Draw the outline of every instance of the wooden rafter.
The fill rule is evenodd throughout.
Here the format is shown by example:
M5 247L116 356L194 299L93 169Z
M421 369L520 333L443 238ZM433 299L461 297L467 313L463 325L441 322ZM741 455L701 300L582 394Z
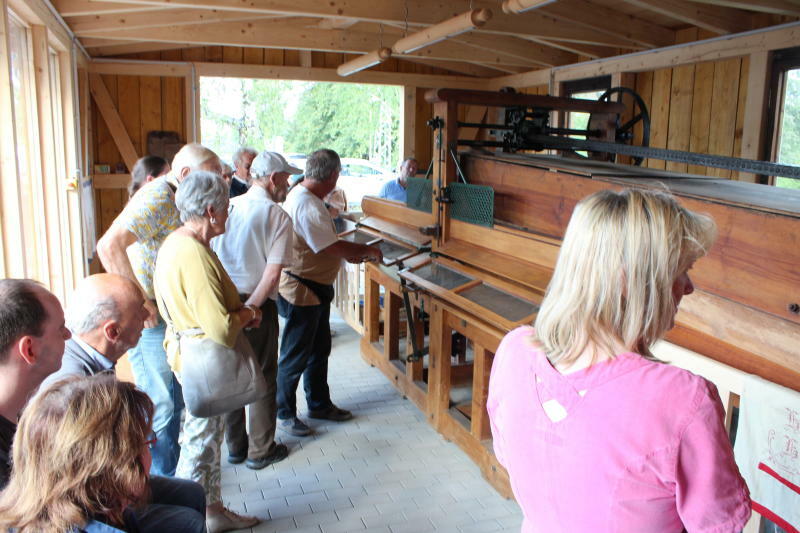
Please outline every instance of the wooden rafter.
M773 50L785 47L787 43L800 43L800 22L794 22L772 29L755 30L741 35L731 35L659 49L645 54L632 54L558 68L554 76L557 82L623 72L638 72L649 71L708 61L713 61ZM505 86L525 87L543 84L550 77L551 69L540 69L529 72L490 80L489 86L494 89Z
M87 0L53 0L53 5L62 17L82 16L91 15L102 15L124 13L143 12L167 9L170 7L158 6L154 6L143 4L131 4L121 3L99 2Z
M604 33L626 39L648 48L668 46L675 43L675 31L663 27L640 18L611 9L603 5L585 0L568 0L554 2L539 8L540 12L553 16L559 19L577 23Z
M97 15L87 15L76 17L70 17L66 20L73 32L83 35L89 35L93 32L115 31L125 29L141 29L176 25L202 24L250 20L261 20L281 17L278 15L266 15L255 17L251 14L229 11L184 9L173 9L171 10L159 10L157 14L146 12Z
M750 17L746 11L718 6L710 6L688 0L625 0L626 2L670 17L676 20L699 27L718 34L738 33L750 29Z
M555 47L539 44L531 44L531 41L511 36L489 35L469 32L450 39L450 42L457 43L484 50L491 50L501 57L508 56L517 60L525 60L530 63L545 66L554 66L572 63L577 60L577 55L563 51ZM385 31L388 35L384 37L385 42L390 43L401 35L402 25L383 25ZM362 23L359 28L368 28L374 32L379 32L378 25L366 23ZM476 62L469 51L464 51L465 60ZM505 66L519 66L512 62Z
M346 30L322 30L313 27L309 28L307 23L282 20L277 22L269 21L231 22L197 25L173 26L136 30L97 31L89 35L93 37L131 41L186 43L197 45L221 45L357 53L368 53L376 48L380 38L379 34ZM456 43L445 41L420 50L411 55L422 58L460 61L466 59L463 47ZM487 64L536 67L537 62L498 54L490 50L470 49L469 60Z
M698 3L742 9L752 11L800 17L800 3L794 0L691 0Z
M507 67L500 68L492 68L477 64L465 62L433 60L421 59L407 56L397 57L397 60L426 65L432 67L445 69L459 74L484 78L491 78L508 74Z
M281 14L289 16L300 16L324 18L347 18L389 24L429 25L438 23L456 14L461 10L442 2L430 2L423 0L410 0L406 3L397 2L377 2L373 0L355 0L346 4L313 0L294 0L290 3L283 0L252 0L245 2L238 0L130 0L125 3L176 8L181 7L242 11L252 13ZM495 16L477 32L546 38L562 41L602 45L623 48L637 48L637 43L589 28L564 22L553 17L533 11L519 15L507 15L502 12L498 3L484 0L472 2L474 8L488 8L493 10ZM408 17L405 8L407 3Z

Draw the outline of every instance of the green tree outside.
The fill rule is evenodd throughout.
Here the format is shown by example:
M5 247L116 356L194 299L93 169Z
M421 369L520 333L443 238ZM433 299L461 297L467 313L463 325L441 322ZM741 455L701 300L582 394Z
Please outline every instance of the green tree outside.
M269 149L287 153L297 152L307 154L319 148L331 148L344 157L367 159L387 168L393 168L399 160L400 118L400 87L345 83L311 83L307 82L203 77L201 83L202 141L227 160L239 146L251 146L257 149Z

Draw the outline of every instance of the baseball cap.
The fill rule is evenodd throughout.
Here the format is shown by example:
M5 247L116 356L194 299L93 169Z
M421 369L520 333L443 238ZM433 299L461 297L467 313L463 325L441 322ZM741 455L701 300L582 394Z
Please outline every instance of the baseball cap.
M251 165L250 170L251 174L260 177L268 175L274 172L286 172L290 174L303 174L302 170L289 164L281 154L275 152L265 151L261 151L254 159Z

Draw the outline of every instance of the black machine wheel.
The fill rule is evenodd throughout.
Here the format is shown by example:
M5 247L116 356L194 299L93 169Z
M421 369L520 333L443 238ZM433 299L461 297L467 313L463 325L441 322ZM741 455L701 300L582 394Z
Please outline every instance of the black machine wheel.
M650 130L651 123L649 113L646 105L642 98L634 91L626 87L613 87L604 92L597 100L601 102L609 102L624 103L627 109L633 109L632 117L622 124L622 116L617 116L616 123L615 142L625 144L632 144L634 139L634 129L640 122L642 126L642 135L641 146L645 147L649 146ZM633 161L634 165L638 166L642 164L643 158L634 156ZM613 154L609 154L611 161L617 157ZM589 123L593 123L591 117Z

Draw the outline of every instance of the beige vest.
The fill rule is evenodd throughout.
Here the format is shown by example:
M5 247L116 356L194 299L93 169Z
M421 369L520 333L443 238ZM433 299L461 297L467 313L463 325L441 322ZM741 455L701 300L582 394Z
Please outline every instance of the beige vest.
M319 253L314 253L302 237L295 232L294 236L293 251L294 258L292 264L285 269L300 277L308 279L324 285L333 285L342 262L341 258L328 254L324 250ZM319 305L320 301L313 291L299 281L283 272L281 276L279 291L282 297L294 305L302 306Z

